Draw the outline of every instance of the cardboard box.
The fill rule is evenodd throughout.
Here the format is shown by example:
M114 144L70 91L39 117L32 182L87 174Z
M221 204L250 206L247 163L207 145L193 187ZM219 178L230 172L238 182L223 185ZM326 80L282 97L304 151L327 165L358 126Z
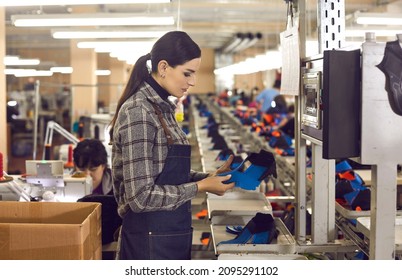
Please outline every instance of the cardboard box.
M12 260L87 260L102 259L101 228L101 203L77 202L28 202L0 201L0 259Z

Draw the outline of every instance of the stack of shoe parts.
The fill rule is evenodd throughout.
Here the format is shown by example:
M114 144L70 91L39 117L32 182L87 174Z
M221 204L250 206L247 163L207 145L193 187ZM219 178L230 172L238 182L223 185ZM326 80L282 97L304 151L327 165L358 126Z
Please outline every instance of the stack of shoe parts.
M336 183L335 187L336 193L336 198L339 201L343 201L347 204L354 210L370 210L370 196L371 192L370 189L363 185L365 184L361 177L354 171L348 162L345 160L340 162L336 166Z
M228 146L223 136L220 135L219 130L219 124L217 123L215 123L209 127L208 130L208 137L210 137L213 144L212 148L210 149L215 150L219 150L228 149Z

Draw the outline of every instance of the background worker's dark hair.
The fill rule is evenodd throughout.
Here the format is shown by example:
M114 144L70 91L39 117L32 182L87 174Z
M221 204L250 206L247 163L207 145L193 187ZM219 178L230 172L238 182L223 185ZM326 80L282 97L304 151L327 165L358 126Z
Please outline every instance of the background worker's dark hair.
M281 88L281 80L276 79L274 82L273 87L279 89Z
M150 74L150 73L147 67L147 61L150 60L151 64L151 72L156 74L158 65L161 60L166 60L171 67L176 67L196 58L201 58L201 49L191 38L188 34L182 31L171 31L159 38L155 43L150 53L140 57L136 62L132 70L128 81L121 97L118 102L115 114L111 122L110 137L111 141L113 141L113 128L117 118L120 109L124 102L136 92L137 92L142 85L144 81Z
M106 149L101 141L96 139L85 139L80 142L76 146L73 151L73 159L75 166L79 168L79 169L83 169L95 167L99 166L103 163L107 167L107 154Z

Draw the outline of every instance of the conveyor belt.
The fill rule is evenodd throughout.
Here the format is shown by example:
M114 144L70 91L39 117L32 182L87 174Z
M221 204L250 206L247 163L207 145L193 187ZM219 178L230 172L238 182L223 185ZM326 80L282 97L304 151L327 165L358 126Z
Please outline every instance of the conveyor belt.
M275 155L275 158L277 166L278 180L280 184L281 189L285 192L286 195L293 196L295 195L295 180L296 176L295 171L295 167L289 157L280 156L270 147L265 139L250 131L250 127L243 125L231 112L232 108L224 107L220 107L214 102L203 101L206 103L209 109L213 114L218 122L230 124L232 128L236 130L239 136L241 136L241 142L249 144L251 152L259 152L259 150L264 149L271 152Z

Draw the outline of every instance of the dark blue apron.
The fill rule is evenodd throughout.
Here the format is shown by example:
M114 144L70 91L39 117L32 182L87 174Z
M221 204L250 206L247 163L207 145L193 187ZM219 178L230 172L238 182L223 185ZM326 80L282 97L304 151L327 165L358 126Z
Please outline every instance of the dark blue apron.
M121 234L121 242L119 255L119 259L126 260L187 260L191 259L191 251L193 230L191 226L191 201L189 200L175 210L169 211L159 211L136 213L130 210L123 218ZM163 127L168 140L168 152L164 167L161 173L156 180L154 184L163 185L177 185L189 182L190 178L191 156L191 145L179 145L173 144L172 138L159 109L154 105L155 110Z

